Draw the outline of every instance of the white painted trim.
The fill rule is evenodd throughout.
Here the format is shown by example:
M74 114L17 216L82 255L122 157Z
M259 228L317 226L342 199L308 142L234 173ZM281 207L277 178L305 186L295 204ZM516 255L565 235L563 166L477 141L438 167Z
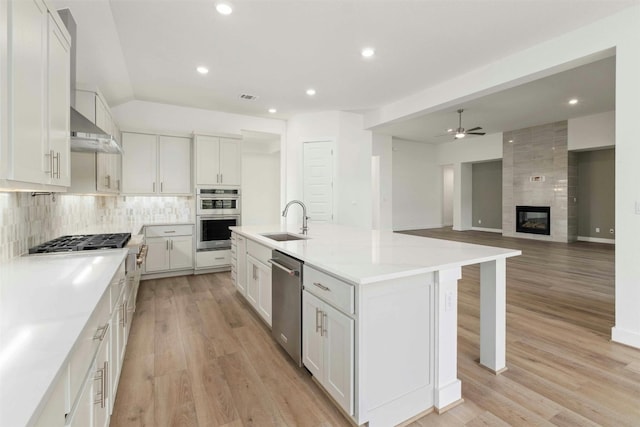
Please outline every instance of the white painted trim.
M501 229L488 228L478 227L472 227L471 230L476 231L490 232L494 233L498 233L502 234L503 230Z
M633 331L626 330L613 326L611 332L612 330L612 341L640 349L640 334Z
M578 236L576 240L580 241L610 244L615 244L615 239L596 238L592 237Z
M432 225L434 224L430 225L414 225L408 226L394 227L393 231L406 231L411 230L428 229L432 229L445 227L446 226L442 224Z

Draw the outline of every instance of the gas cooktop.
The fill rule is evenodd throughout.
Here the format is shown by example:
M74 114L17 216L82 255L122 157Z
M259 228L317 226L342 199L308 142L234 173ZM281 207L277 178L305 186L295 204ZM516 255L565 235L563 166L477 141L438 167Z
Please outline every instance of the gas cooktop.
M78 235L63 236L49 241L29 249L29 254L78 251L117 248L123 248L127 243L131 237L131 233L116 233L112 234Z

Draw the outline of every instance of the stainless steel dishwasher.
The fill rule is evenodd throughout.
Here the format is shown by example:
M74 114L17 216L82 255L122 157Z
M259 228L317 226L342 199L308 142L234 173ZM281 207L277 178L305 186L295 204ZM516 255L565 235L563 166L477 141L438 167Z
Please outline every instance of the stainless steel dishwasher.
M302 272L303 262L274 249L271 260L272 270L272 336L289 354L299 366L302 366L301 350Z

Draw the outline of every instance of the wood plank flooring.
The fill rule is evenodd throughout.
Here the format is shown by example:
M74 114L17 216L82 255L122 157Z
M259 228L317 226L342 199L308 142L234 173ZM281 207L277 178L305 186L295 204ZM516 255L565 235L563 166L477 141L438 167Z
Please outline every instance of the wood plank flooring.
M464 267L459 289L458 365L464 403L440 415L432 413L412 423L412 427L437 426L528 425L585 426L640 426L640 350L609 342L610 330L614 323L614 246L580 242L571 244L553 243L503 237L498 234L479 232L454 232L450 228L407 232L424 236L521 249L524 255L507 260L507 371L498 377L477 365L479 354L479 267ZM349 426L348 422L319 389L305 370L297 368L270 337L268 329L235 292L228 272L146 281L142 282L111 425L119 426Z

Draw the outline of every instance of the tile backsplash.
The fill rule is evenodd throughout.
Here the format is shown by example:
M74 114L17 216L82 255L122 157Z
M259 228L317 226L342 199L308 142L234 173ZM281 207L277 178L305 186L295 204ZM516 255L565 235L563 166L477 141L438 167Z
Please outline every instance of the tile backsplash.
M67 234L76 234L82 230L93 226L105 224L129 226L136 224L167 222L193 222L195 218L195 202L193 197L139 197L125 196L115 197L67 195L62 194L34 196L30 193L10 192L0 192L0 262L26 253L29 248L56 237Z

